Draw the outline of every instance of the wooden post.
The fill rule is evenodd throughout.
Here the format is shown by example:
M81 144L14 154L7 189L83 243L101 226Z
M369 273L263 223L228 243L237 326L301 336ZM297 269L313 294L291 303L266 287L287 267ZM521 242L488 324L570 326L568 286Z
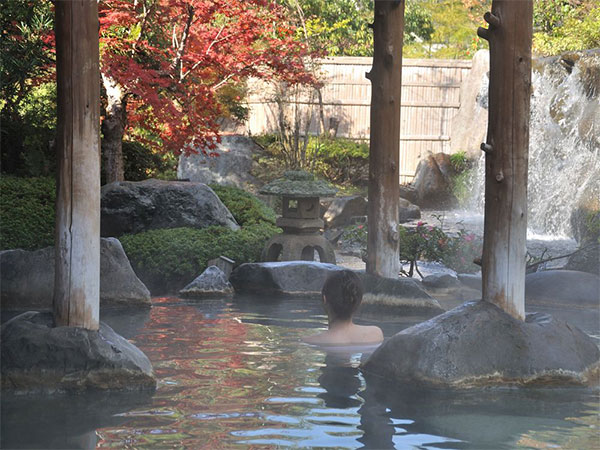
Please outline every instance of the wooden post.
M100 168L99 135L100 112L99 31L97 0L62 0L56 2L57 104L57 159L58 165L55 258L54 321L57 326L71 326L97 330L99 326L100 237Z
M524 300L527 216L527 179L531 82L532 0L493 0L491 13L485 13L484 18L489 25L488 29L478 28L478 36L489 40L490 50L489 118L486 142L481 146L486 156L484 244L482 261L483 299L497 305L514 317L523 320L525 315Z
M399 152L400 130L401 78L405 2L376 0L374 6L374 54L372 71L366 74L372 85L370 121L370 142L368 204L368 236L366 269L368 273L385 277L396 278L400 270L398 221L399 217Z

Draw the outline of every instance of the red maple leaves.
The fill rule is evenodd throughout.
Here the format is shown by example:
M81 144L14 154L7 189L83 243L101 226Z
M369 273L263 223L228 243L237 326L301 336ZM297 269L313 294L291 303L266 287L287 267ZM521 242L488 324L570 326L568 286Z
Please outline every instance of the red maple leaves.
M175 152L190 151L192 145L213 148L218 135L218 120L222 111L215 94L229 83L238 83L250 76L267 79L274 78L291 83L315 83L314 78L305 66L305 59L312 56L305 45L294 39L294 28L286 18L284 9L273 1L265 0L105 0L99 3L101 66L103 74L110 77L121 86L127 97L127 134L157 149Z

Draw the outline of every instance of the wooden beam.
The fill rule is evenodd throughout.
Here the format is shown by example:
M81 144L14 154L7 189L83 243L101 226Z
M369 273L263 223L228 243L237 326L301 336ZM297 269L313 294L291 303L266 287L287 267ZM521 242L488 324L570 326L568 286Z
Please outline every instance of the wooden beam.
M527 215L527 180L531 84L532 0L513 1L509 0L493 0L491 14L487 12L484 18L489 25L488 29L479 28L478 35L489 40L490 54L489 117L487 138L482 148L486 156L484 243L482 262L483 299L494 303L516 318L523 320L525 315L524 301Z
M99 326L100 242L100 158L99 135L100 111L99 30L97 0L62 0L56 2L57 108L57 161L58 165L55 258L54 320L57 326L71 326L97 330Z
M374 6L374 53L372 70L366 75L372 84L370 120L370 143L368 205L368 222L369 226L366 269L368 273L391 278L398 277L400 267L399 258L399 238L398 225L399 203L399 157L402 56L405 2L376 0Z

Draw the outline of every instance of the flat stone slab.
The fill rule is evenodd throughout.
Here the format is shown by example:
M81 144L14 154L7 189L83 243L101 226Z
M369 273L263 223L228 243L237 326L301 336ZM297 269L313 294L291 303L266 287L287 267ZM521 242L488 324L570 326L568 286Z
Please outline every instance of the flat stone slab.
M346 269L332 264L305 261L250 263L241 265L233 271L230 280L237 292L244 293L276 295L280 294L293 295L320 295L325 281L331 272ZM364 291L361 312L372 313L396 314L413 313L435 314L444 312L438 301L429 296L416 280L407 278L391 279L378 277L361 272L357 272L363 282Z
M360 275L363 282L364 290L363 300L361 306L361 311L400 314L439 314L445 311L437 300L427 294L419 282L412 278L395 278L397 279L379 277L362 272Z
M591 306L600 307L600 277L591 273L567 270L547 270L526 275L525 286L525 293L526 301L538 305L559 306Z
M52 307L54 284L55 251L52 246L34 251L27 251L19 249L0 252L0 290L2 309L47 309ZM113 306L122 305L151 307L151 296L149 290L136 275L132 268L120 242L114 238L101 238L100 254L100 301L102 306Z
M246 263L239 266L232 272L229 280L236 291L241 293L278 294L320 294L325 281L332 271L342 270L343 268L333 264L305 261L288 261L283 262Z
M1 384L2 390L24 393L80 392L94 390L153 390L156 386L151 364L144 353L105 324L101 322L99 332L73 327L53 327L52 313L26 312L6 322L1 328Z
M597 383L600 370L600 351L592 339L577 328L547 315L530 314L525 322L517 320L489 302L478 301L466 303L443 314L404 330L384 342L362 366L366 375L392 380L396 383L409 383L463 388L492 385L538 386L591 385Z
M218 297L231 296L235 293L233 287L222 270L215 266L209 266L206 270L178 293L183 297L190 298Z
M445 273L436 273L431 275L425 276L422 281L423 285L427 287L434 288L452 288L459 287L460 283L456 275Z

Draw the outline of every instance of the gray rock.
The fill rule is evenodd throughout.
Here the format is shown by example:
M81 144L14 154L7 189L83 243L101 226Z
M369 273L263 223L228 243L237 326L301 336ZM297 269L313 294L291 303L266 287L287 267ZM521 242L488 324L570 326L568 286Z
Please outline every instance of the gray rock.
M343 227L350 224L353 217L358 216L363 216L367 215L367 202L362 196L337 197L332 201L328 209L323 216L327 228Z
M361 272L360 275L363 282L364 292L361 310L368 312L379 312L400 314L400 313L423 314L436 314L445 312L438 301L427 294L419 282L411 278L396 278L396 279L380 277Z
M465 273L463 274L458 274L457 277L460 282L465 286L469 288L481 291L482 289L482 278L481 274L469 274Z
M559 306L593 306L600 307L600 277L591 273L566 270L550 270L527 274L525 281L525 292L526 302L540 305Z
M342 268L332 264L303 261L289 261L284 262L247 263L239 266L232 272L229 280L237 292L268 294L313 294L320 293L327 276L333 271L342 270Z
M231 284L222 270L215 266L209 266L205 271L179 292L182 297L191 298L212 297L233 295L234 290Z
M582 245L580 250L576 253L570 256L567 263L564 268L564 269L568 270L586 272L596 275L600 275L600 244L598 241L594 242L588 242Z
M214 266L219 268L225 275L226 279L228 279L235 265L235 261L225 256L222 255L217 258L212 259L207 262L207 267Z
M421 211L418 206L413 204L409 201L403 198L399 198L399 222L402 223L412 220L421 218Z
M480 145L484 141L487 132L488 108L487 102L488 96L487 90L489 82L489 50L479 50L474 56L471 69L461 84L460 94L461 104L451 123L451 139L450 143L451 153L465 151L470 158L479 158L481 154Z
M291 261L289 262L250 263L241 265L233 271L230 280L237 293L248 293L274 295L281 294L320 294L324 283L331 272L345 269L335 265L315 262ZM406 313L421 314L437 314L444 311L438 301L429 296L416 280L407 278L391 279L374 276L362 272L358 272L363 283L364 293L360 311L368 314L381 312L399 314Z
M54 284L54 247L50 247L36 251L12 250L0 251L0 290L2 309L46 309L52 307ZM150 306L151 302L150 292L135 274L123 249L120 242L114 238L101 238L100 301L102 305Z
M73 327L53 327L53 319L51 313L26 312L6 322L1 328L2 390L31 393L36 392L79 392L91 390L122 390L155 389L156 385L150 361L138 348L114 332L110 327L101 322L99 332Z
M400 198L405 199L411 203L414 204L418 201L418 194L414 187L410 184L402 185L402 183L399 187L399 192Z
M431 154L420 161L417 167L414 180L413 185L417 193L417 199L416 204L422 207L428 208L441 209L451 207L457 204L457 200L452 192L452 176L456 174L450 162L450 155L441 153Z
M178 179L188 179L193 182L200 182L206 184L214 183L233 186L244 189L257 186L261 183L250 174L254 164L253 154L261 152L261 148L249 137L241 135L224 135L215 150L205 150L208 154L204 154L200 148L194 149L199 153L192 153L188 155L182 154L179 159L177 170ZM218 156L210 156L210 152L216 152Z
M137 233L154 229L185 227L201 228L213 225L221 225L235 230L240 228L233 217L214 192L207 186L201 183L157 180L152 179L139 182L115 182L103 186L101 192L101 236L119 236L126 233Z
M549 316L529 315L526 322L517 320L489 302L479 301L467 303L434 318L406 329L395 335L379 347L364 365L363 369L367 374L391 380L396 384L407 383L461 387L489 385L589 385L597 375L600 351L592 339L577 328Z
M451 274L443 273L436 273L431 275L425 276L422 281L423 285L427 287L436 288L451 288L455 287L459 285L459 281L457 276Z

